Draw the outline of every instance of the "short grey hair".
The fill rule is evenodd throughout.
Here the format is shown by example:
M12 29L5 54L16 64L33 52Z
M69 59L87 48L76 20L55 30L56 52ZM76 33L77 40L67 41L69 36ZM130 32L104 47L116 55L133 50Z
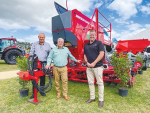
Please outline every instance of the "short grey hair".
M57 43L60 39L61 40L64 42L64 39L62 38L58 38Z

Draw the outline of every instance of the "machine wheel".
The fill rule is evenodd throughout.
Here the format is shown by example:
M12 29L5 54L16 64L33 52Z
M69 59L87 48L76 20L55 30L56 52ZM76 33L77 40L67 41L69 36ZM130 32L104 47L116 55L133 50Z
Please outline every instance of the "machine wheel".
M18 56L22 55L21 51L17 50L11 50L7 51L4 57L5 62L8 64L16 64L17 63L16 58Z

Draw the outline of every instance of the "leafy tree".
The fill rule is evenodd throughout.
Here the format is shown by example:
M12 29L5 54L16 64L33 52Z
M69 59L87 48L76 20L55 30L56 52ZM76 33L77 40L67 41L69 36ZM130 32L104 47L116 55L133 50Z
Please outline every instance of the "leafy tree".
M116 77L121 79L121 84L123 88L127 87L128 86L127 83L130 79L129 73L130 71L130 66L131 68L129 60L127 55L123 55L123 52L122 52L118 55L117 56L117 52L114 52L111 58L112 58L111 63L113 66L114 73L118 76Z
M25 56L18 56L16 59L17 63L16 64L20 70L21 71L27 71L28 70L27 59ZM22 87L24 90L26 85L27 85L28 81L24 80L19 78L19 84L23 86Z
M142 63L142 66L138 68L140 72L142 69L142 68L145 64L145 63L142 58L142 56L138 55L136 57L136 61L138 61Z

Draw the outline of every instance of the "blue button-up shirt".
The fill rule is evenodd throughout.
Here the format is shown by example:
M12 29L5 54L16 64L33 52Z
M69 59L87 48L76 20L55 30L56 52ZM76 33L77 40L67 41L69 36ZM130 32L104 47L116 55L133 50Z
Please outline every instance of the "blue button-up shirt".
M129 52L128 55L128 59L132 59L134 55L132 52Z
M31 47L29 54L32 55L36 54L38 57L39 61L47 61L47 58L51 50L51 48L49 44L50 43L44 42L44 43L42 46L39 42L39 41L35 42L34 42Z
M68 57L72 60L76 62L77 62L77 61L73 55L72 55L67 47L63 47L62 49L59 49L58 46L54 48L53 48L50 53L47 59L47 65L50 65L52 60L53 60L53 64L58 67L62 67L67 65L68 61L67 59Z

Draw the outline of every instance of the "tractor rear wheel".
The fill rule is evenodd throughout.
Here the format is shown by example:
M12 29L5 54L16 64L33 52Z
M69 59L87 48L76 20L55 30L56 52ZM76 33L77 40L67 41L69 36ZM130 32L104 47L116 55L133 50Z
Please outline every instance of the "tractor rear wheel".
M22 55L22 52L18 50L10 50L6 52L4 58L5 62L8 64L16 64L17 63L16 58L17 57Z

